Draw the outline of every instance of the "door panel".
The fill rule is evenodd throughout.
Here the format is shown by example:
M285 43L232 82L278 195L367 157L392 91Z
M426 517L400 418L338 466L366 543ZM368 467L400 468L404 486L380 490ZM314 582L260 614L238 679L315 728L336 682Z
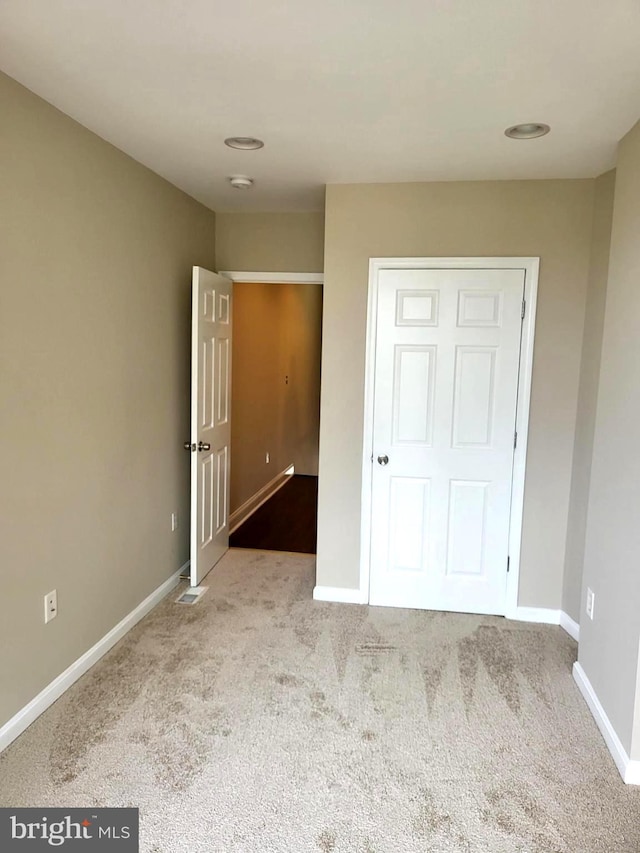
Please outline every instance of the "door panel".
M494 407L494 386L496 355L496 347L463 347L455 347L453 431L453 448L474 447L490 448Z
M199 390L201 397L201 427L204 429L210 429L215 426L214 393L215 387L214 383L215 359L215 338L211 338L202 342L203 353L202 356L202 367L203 373L202 380Z
M229 485L228 476L228 464L229 448L226 446L216 453L216 508L215 506L216 523L215 532L218 536L224 529L228 522L228 500L227 498Z
M384 269L379 272L375 361L370 600L373 604L504 614L513 455L524 286L524 269ZM388 464L378 465L377 457L388 457Z
M485 539L488 489L490 482L451 480L449 486L449 510L447 540L447 564L446 571L448 575L482 575L485 569L484 550Z
M393 392L393 443L432 444L434 376L436 349L431 346L396 346Z
M230 342L228 338L217 340L218 349L217 356L218 371L217 382L217 424L220 426L227 424L229 420L229 395L230 391L229 374L229 346Z
M430 480L408 477L393 477L390 481L390 568L395 571L425 572L426 566L425 536L422 534L428 524L429 514Z
M214 490L215 476L213 460L213 454L208 454L201 464L201 500L200 504L201 520L199 535L199 546L200 550L204 549L213 539L214 534L213 523L213 514L215 509L214 496Z
M227 550L229 537L228 526L230 443L230 405L232 305L232 283L228 279L198 267L193 267L192 345L191 510L191 585L197 585Z

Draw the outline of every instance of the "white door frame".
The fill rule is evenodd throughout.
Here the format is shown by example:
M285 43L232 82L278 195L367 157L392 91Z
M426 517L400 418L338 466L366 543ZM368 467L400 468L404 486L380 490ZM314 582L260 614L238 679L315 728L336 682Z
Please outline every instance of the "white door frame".
M219 275L229 278L234 284L303 284L324 285L324 273L319 273L240 271L220 271ZM280 488L288 481L290 474L294 472L293 466L280 473L259 492L231 513L230 520L230 532L234 532L247 518L261 506Z
M228 278L235 283L254 283L277 284L315 284L322 285L324 282L324 273L271 272L231 271L220 271L219 274Z
M509 530L509 552L510 562L507 580L505 615L509 618L517 618L521 544L529 419L539 267L540 258L534 257L436 257L432 258L371 258L369 264L368 301L365 366L365 394L362 469L362 493L360 580L360 602L369 603L371 541L373 426L376 336L377 332L378 273L385 269L520 269L525 271L525 300L526 308L521 338L516 417L517 445L515 449L511 498L511 512Z

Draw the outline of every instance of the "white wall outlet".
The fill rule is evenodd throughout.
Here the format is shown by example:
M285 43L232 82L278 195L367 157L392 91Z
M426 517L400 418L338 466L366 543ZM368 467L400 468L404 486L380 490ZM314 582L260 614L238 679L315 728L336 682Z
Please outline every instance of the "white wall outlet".
M265 456L265 460L266 464L269 464L270 462L270 454L268 451Z
M177 530L179 525L179 522L178 513L175 512L171 514L171 531L173 532Z
M44 619L45 623L49 622L57 616L58 609L57 608L57 591L54 590L44 596Z
M594 617L594 610L595 596L594 591L587 587L586 612L587 615L592 621Z

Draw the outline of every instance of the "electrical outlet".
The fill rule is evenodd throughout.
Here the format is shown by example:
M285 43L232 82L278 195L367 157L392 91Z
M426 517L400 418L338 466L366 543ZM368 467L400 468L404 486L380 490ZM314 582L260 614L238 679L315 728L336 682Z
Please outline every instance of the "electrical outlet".
M592 621L594 617L594 612L595 594L589 587L587 590L586 609L586 614Z
M265 460L266 464L269 464L270 462L270 455L268 451L265 456Z
M44 597L44 620L46 624L57 616L57 591L53 590Z
M172 513L171 516L171 531L173 532L177 530L179 525L178 513Z

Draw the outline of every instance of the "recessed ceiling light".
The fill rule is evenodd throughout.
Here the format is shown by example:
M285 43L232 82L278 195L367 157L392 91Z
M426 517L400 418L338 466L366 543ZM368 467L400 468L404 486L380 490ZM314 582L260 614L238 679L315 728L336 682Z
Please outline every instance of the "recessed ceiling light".
M224 142L228 147L240 150L256 150L264 147L264 142L259 139L251 137L231 137L224 140Z
M546 135L550 130L549 125L542 123L525 123L512 126L505 130L505 135L514 139L530 139L540 137Z
M245 176L230 176L228 179L232 187L240 189L247 189L252 187L254 182L252 178Z

